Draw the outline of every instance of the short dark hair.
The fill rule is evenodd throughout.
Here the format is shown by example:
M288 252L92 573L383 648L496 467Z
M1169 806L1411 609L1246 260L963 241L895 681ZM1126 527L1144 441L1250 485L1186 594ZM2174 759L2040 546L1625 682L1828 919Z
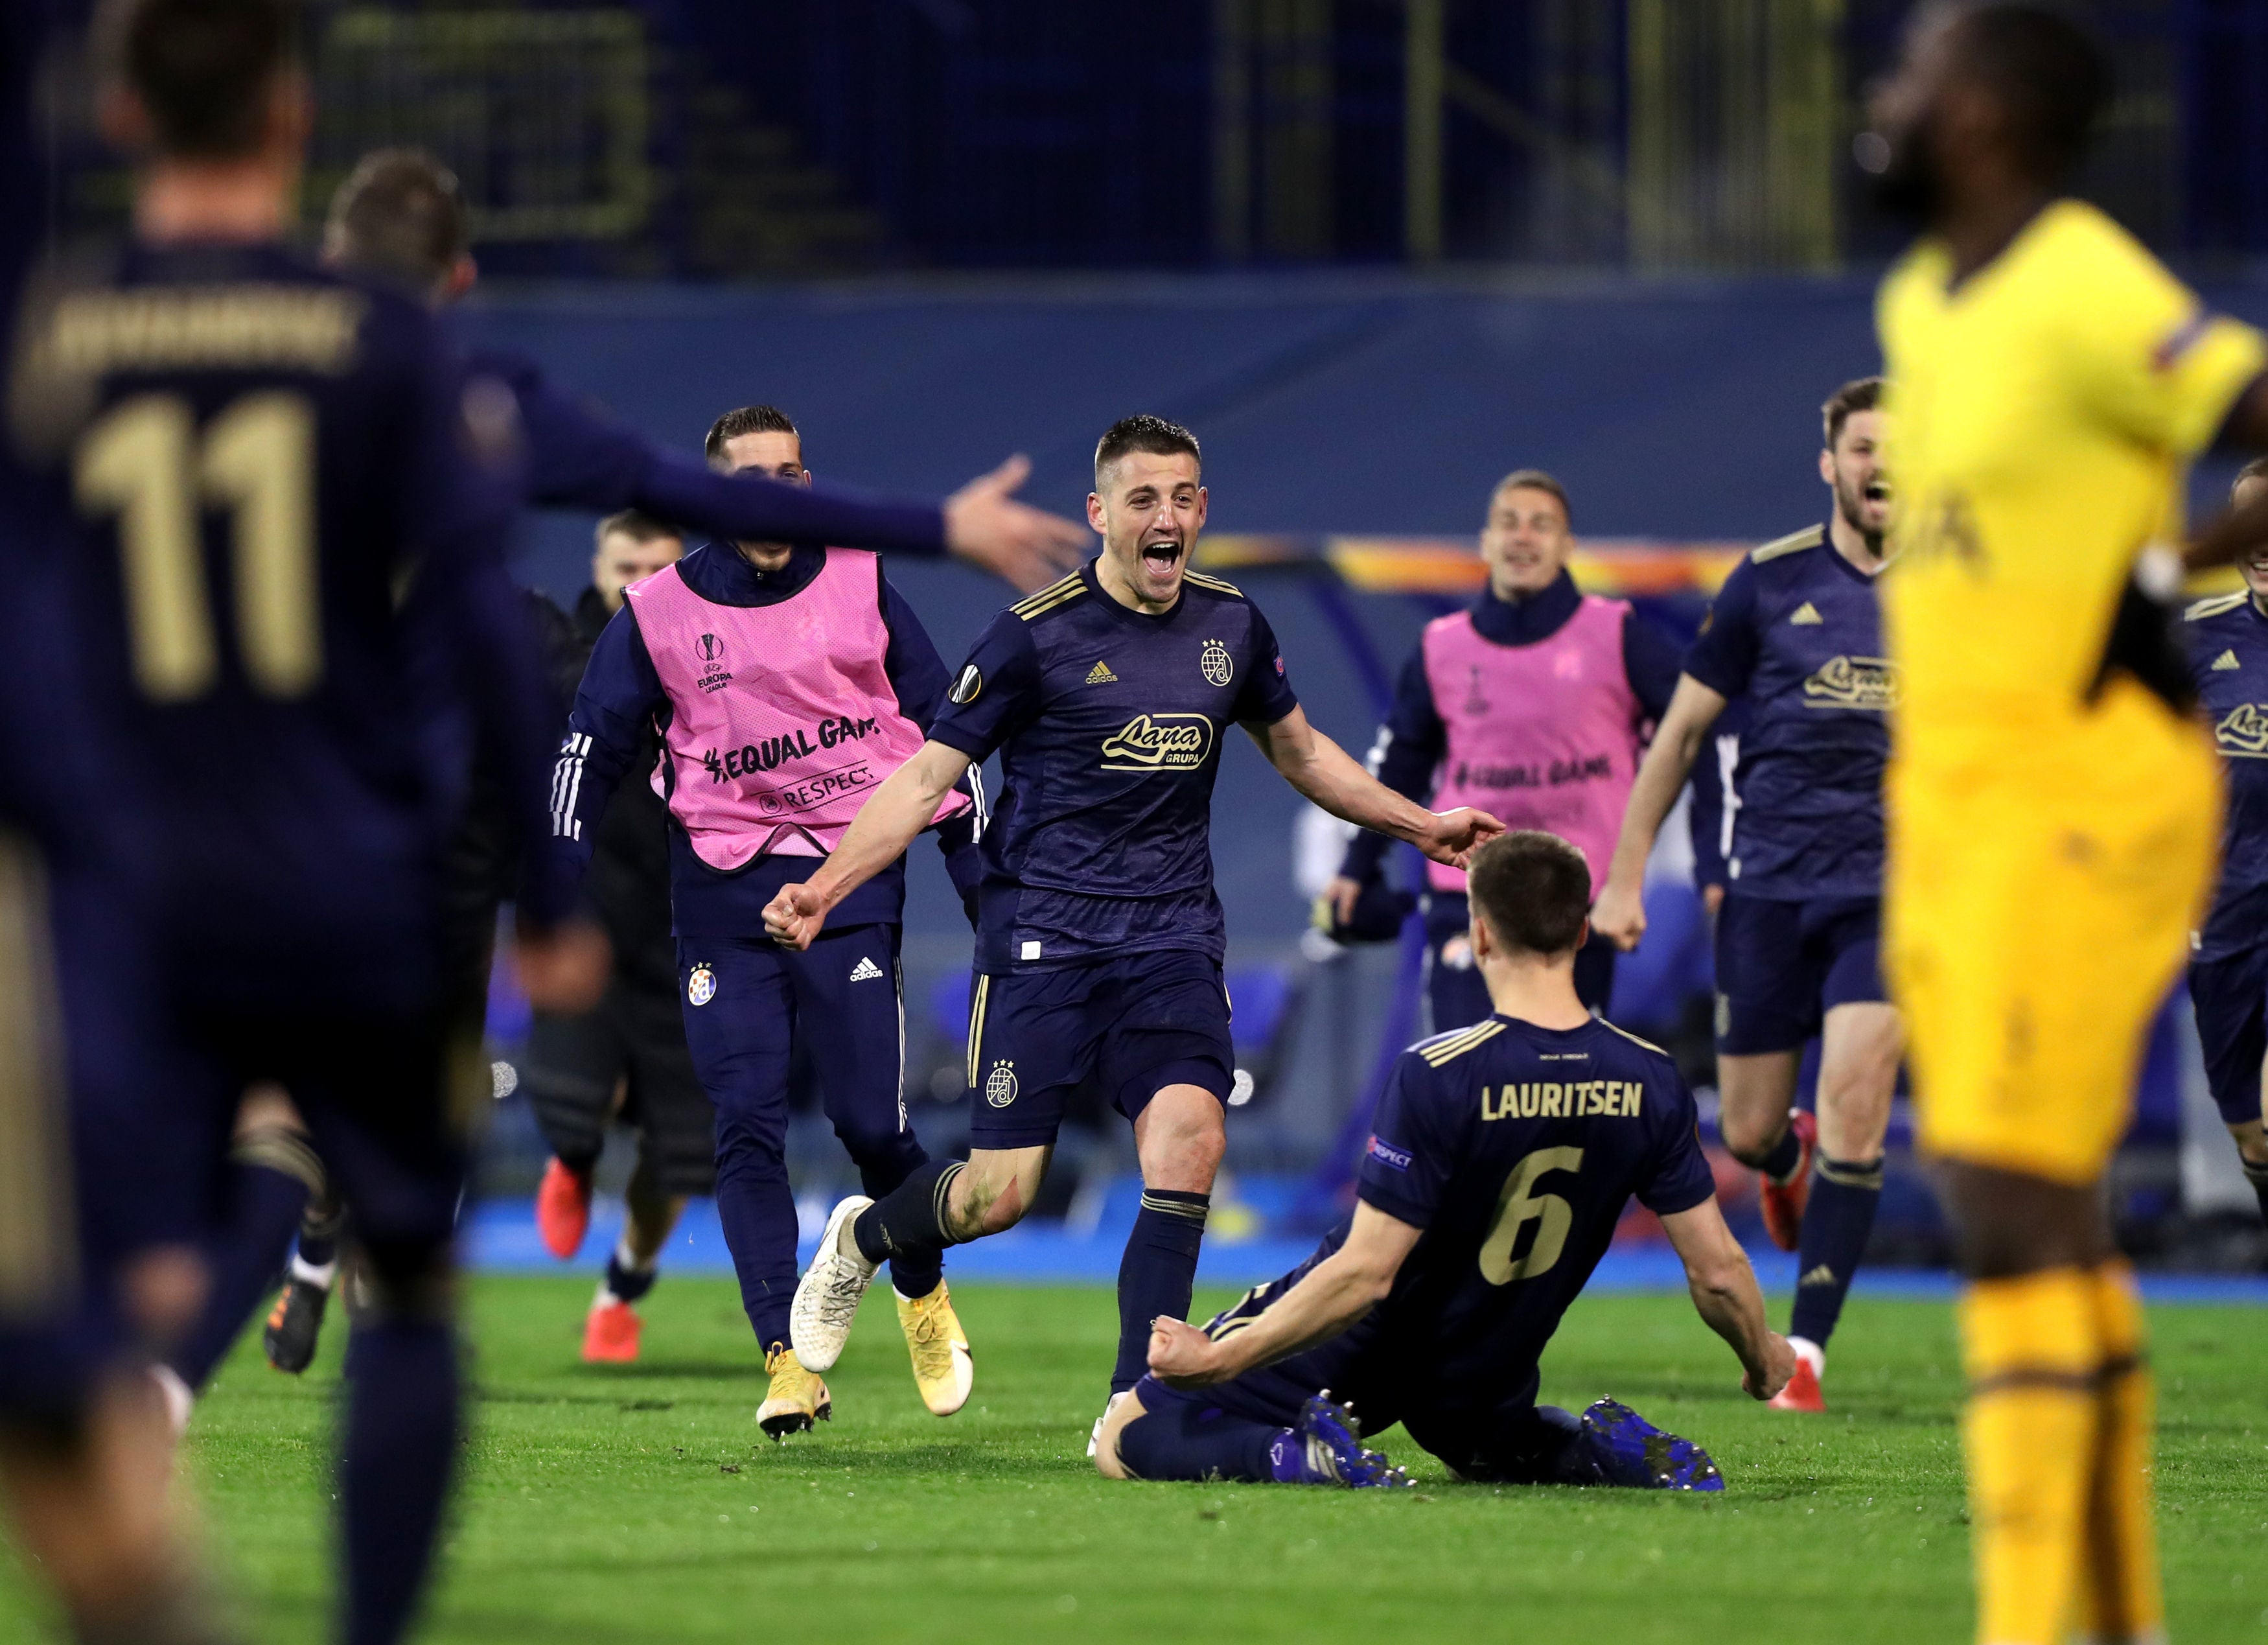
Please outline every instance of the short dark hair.
M2253 457L2240 467L2232 481L2232 494L2236 486L2252 479L2268 479L2268 454Z
M1161 455L1186 453L1203 468L1199 443L1188 428L1152 414L1138 414L1119 419L1106 431L1099 441L1094 454L1095 489L1101 490L1105 471L1134 451Z
M1491 504L1496 497L1511 489L1529 489L1540 491L1554 497L1559 503L1565 520L1572 527L1572 505L1565 487L1554 476L1540 468L1528 468L1515 470L1504 476L1491 493Z
M298 62L298 9L291 0L117 0L99 23L97 41L107 70L134 93L149 114L155 149L163 156L200 159L232 159L254 152L261 142L275 85Z
M457 177L434 156L417 149L389 148L365 154L333 195L327 218L326 240L330 251L350 268L398 277L424 290L439 284L466 254L468 245L468 211Z
M594 527L593 548L602 546L608 535L625 535L640 542L666 539L681 538L683 534L678 527L635 508L620 511L607 516Z
M1469 859L1468 891L1474 911L1485 918L1491 933L1512 948L1547 955L1570 952L1581 943L1591 901L1591 877L1584 854L1565 838L1539 830L1510 830L1483 844Z
M745 433L777 432L799 437L799 431L785 413L772 406L761 404L739 407L722 414L712 424L704 441L704 454L712 466L725 459L726 442Z
M1885 380L1878 375L1849 380L1839 387L1823 403L1821 409L1823 445L1832 452L1849 417L1855 413L1875 410L1880 405Z
M2112 98L2113 82L2108 55L2089 29L2060 6L2036 0L1986 0L1961 11L1954 25L1956 72L1974 78L2000 100L2011 116L2014 141L2036 181L2058 185L2083 155L2095 122Z

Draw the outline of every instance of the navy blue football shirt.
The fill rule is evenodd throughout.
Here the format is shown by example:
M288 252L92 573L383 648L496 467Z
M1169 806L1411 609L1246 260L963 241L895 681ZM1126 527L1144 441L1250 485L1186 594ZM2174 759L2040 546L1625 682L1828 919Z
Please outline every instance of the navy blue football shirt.
M1688 1210L1712 1198L1714 1179L1698 1139L1694 1099L1666 1053L1599 1020L1564 1031L1495 1014L1478 1024L1418 1043L1395 1062L1356 1181L1360 1200L1423 1231L1379 1311L1373 1334L1410 1373L1407 1396L1448 1406L1521 1387L1609 1243L1629 1199L1663 1216Z
M556 712L525 611L502 563L513 498L475 453L511 444L511 405L475 405L451 351L422 305L328 271L278 244L193 243L129 248L104 262L63 273L28 304L18 355L18 433L70 496L79 537L73 554L89 674L120 746L119 768L89 802L136 805L154 821L153 880L180 977L237 1004L351 1003L361 1009L422 1003L431 985L437 851L461 807L472 721L479 719L503 761L521 841L539 842ZM569 912L572 891L536 852L522 908L541 921Z
M986 973L1077 963L1130 952L1185 948L1224 957L1225 926L1211 878L1211 803L1224 735L1237 724L1275 724L1298 707L1272 631L1255 604L1229 583L1189 572L1174 608L1155 616L1123 606L1101 589L1094 563L1000 613L976 640L928 735L979 762L999 750L1004 788L984 834L976 967Z
M1686 656L1683 672L1726 697L1752 699L1740 743L1740 793L1726 870L1730 891L1780 900L1880 896L1885 836L1881 790L1889 743L1887 715L1896 697L1895 668L1885 656L1875 582L1831 547L1823 527L1815 527L1757 550L1733 571L1716 598L1708 624Z
M2197 958L2220 959L2268 942L2268 618L2248 593L2198 601L2186 610L2184 628L2198 696L2227 769L2227 794L2220 882L2211 911L2196 943Z

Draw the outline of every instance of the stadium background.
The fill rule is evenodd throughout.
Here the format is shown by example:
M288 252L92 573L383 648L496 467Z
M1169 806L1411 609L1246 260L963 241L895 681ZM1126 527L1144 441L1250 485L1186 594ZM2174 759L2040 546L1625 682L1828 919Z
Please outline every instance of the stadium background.
M1096 432L1137 409L1182 420L1204 439L1214 512L1200 558L1245 583L1273 620L1310 715L1359 751L1418 628L1478 583L1469 542L1492 480L1520 465L1552 469L1573 494L1587 586L1633 594L1649 618L1689 634L1734 552L1818 518L1815 404L1837 382L1874 368L1870 291L1899 236L1859 198L1846 156L1865 81L1888 61L1905 5L1884 0L654 0L617 6L314 4L320 119L311 210L360 152L382 143L420 143L453 165L468 188L485 284L460 318L468 336L521 350L654 437L689 449L725 407L768 400L796 417L819 476L888 491L939 493L1016 449L1033 456L1032 499L1076 514ZM1337 855L1256 754L1225 760L1214 827L1241 1046L1256 1091L1229 1130L1237 1205L1207 1247L1210 1277L1262 1276L1333 1206L1382 1049L1414 1035L1414 948L1338 951L1304 935L1307 897ZM2233 314L2268 323L2268 11L2263 0L2168 0L2096 9L2117 44L2121 92L2086 188ZM2264 1252L2176 998L2154 1048L2117 1184L2129 1243L2163 1264L2257 1269ZM907 923L909 1098L931 1146L954 1144L968 934L934 864L917 865ZM981 1248L993 1272L1107 1276L1135 1192L1130 1142L1114 1120L1069 1135L1048 1209L1066 1218ZM1658 867L1653 936L1618 985L1616 1015L1706 1073L1707 941L1674 851ZM501 977L493 1020L499 1082L475 1248L497 1266L535 1260L525 1199L542 1156L509 1070L526 1015ZM893 566L950 662L1005 594L957 567ZM65 229L115 221L128 180L70 121L84 99L48 88L65 161ZM584 583L590 521L554 515L524 533L522 579L570 601ZM1896 1151L1877 1254L1926 1263L1941 1252L1933 1206ZM792 1145L800 1193L816 1212L850 1174L820 1120L805 1115ZM711 1218L671 1263L723 1264Z

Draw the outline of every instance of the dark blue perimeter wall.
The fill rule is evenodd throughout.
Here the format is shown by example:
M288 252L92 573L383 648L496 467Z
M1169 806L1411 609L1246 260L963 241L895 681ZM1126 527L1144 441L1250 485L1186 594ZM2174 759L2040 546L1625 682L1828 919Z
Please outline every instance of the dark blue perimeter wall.
M693 452L717 412L750 401L777 403L803 426L806 461L824 478L902 492L941 494L1015 450L1033 457L1032 498L1070 514L1082 509L1094 439L1117 416L1150 410L1188 424L1203 440L1215 531L1463 535L1475 529L1491 483L1513 467L1543 466L1569 485L1580 532L1595 536L1763 541L1819 516L1816 405L1842 380L1877 369L1867 279L1643 282L1617 277L1419 284L1385 276L1015 281L758 290L601 287L490 294L461 314L470 336L521 350L653 438ZM1266 949L1295 938L1305 914L1292 889L1287 847L1297 801L1252 750L1226 757L1216 813L1216 854L1233 941ZM1359 752L1375 724L1371 694L1304 574L1278 572L1243 577L1282 636L1292 680L1318 725ZM901 563L893 570L950 665L1007 594L1003 586L960 569ZM582 586L590 521L555 515L528 527L521 562L525 579L563 595ZM1349 602L1390 671L1434 606L1396 596L1356 596ZM919 868L909 936L952 940L961 924L938 874ZM2215 306L2268 322L2268 274L2205 284ZM2199 497L2226 483L2226 468L2205 466Z

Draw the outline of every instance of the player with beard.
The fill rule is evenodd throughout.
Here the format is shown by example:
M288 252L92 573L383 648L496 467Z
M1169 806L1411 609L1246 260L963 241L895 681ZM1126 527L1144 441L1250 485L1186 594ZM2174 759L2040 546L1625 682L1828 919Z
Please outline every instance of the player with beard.
M1881 458L1881 380L1847 382L1824 403L1818 471L1833 496L1830 520L1759 548L1727 579L1640 770L1593 922L1597 931L1626 949L1644 933L1643 877L1655 837L1727 701L1745 697L1750 704L1739 746L1740 792L1715 933L1719 1125L1729 1151L1763 1174L1765 1225L1777 1245L1799 1253L1799 1285L1788 1336L1801 1362L1774 1408L1820 1412L1826 1347L1873 1227L1882 1181L1882 1152L1902 1047L1897 1012L1886 1002L1878 955L1883 834L1881 779L1896 685L1882 655L1875 577L1883 570L1890 500ZM1816 1033L1823 1042L1816 1119L1792 1109L1804 1044Z
M785 948L809 947L835 908L900 853L969 766L1000 750L1005 792L982 840L983 874L967 1066L972 1133L969 1160L929 1162L880 1202L855 1196L837 1205L793 1301L794 1346L807 1365L832 1366L879 1265L1004 1231L1032 1206L1072 1088L1092 1083L1132 1122L1145 1191L1119 1274L1120 1335L1110 1398L1119 1400L1143 1373L1152 1320L1186 1316L1214 1177L1225 1147L1224 1115L1234 1066L1222 977L1223 916L1212 883L1209 814L1224 732L1241 724L1292 787L1334 815L1415 843L1433 859L1454 865L1501 825L1469 808L1436 815L1381 785L1305 719L1265 618L1240 589L1187 567L1207 509L1197 443L1188 431L1155 417L1130 417L1107 430L1097 446L1087 518L1104 542L1098 560L997 616L972 649L924 747L873 795L818 873L782 889L764 912L767 927Z
M555 778L554 830L562 852L579 863L595 848L618 784L658 777L668 801L667 847L675 951L671 977L693 1066L713 1107L714 1168L718 1215L770 1382L756 1420L775 1440L807 1430L831 1413L830 1391L788 1345L799 1226L784 1157L792 1069L801 1058L814 1069L829 1118L870 1192L887 1194L926 1162L904 1107L901 933L906 867L882 864L824 941L807 950L782 948L764 935L765 907L778 887L804 878L850 827L860 803L920 747L948 685L944 667L917 617L868 553L737 539L711 542L630 587L594 646L578 689ZM933 1249L893 1263L896 1308L924 1404L941 1418L961 1410L971 1389L972 1359ZM809 481L799 430L777 407L730 409L711 425L705 449L717 469L799 486ZM981 794L973 783L941 797L930 815L956 885L972 896L977 874L973 832Z
M1147 1376L1105 1422L1094 1458L1106 1477L1369 1486L1408 1483L1356 1437L1398 1424L1462 1480L1716 1491L1725 1483L1707 1453L1608 1398L1575 1415L1536 1402L1540 1355L1608 1247L1631 1197L1658 1214L1684 1267L1695 1307L1742 1361L1743 1391L1760 1400L1778 1391L1797 1361L1788 1344L1769 1330L1754 1273L1719 1213L1690 1095L1667 1054L1593 1015L1572 987L1591 884L1582 853L1569 842L1540 831L1512 831L1472 852L1470 934L1492 1007L1478 1025L1420 1040L1395 1062L1358 1175L1356 1210L1291 1274L1255 1289L1200 1331L1170 1317L1154 1323Z
M1884 954L1910 1030L1918 1144L1934 1158L1964 1280L1958 1313L1970 1392L1964 1420L1981 1642L2162 1641L2165 1627L2151 1495L2152 1400L2139 1296L2113 1239L2102 1180L2129 1119L2141 1051L2211 882L2220 778L2171 617L2186 568L2225 563L2268 537L2268 496L2254 496L2180 550L2160 539L2180 532L2187 461L2212 444L2268 447L2268 337L2209 311L2115 222L2063 191L2113 84L2106 53L2065 15L2042 4L1992 4L1924 11L1856 151L1924 232L1883 282L1878 301L1901 507L1883 617L1902 696L1889 782Z

